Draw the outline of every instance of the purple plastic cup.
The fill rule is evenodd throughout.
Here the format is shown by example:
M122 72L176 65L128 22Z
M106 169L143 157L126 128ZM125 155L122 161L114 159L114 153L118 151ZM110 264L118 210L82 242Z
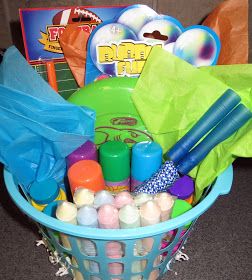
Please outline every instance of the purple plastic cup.
M174 196L175 196L179 199L185 200L186 199L190 197L194 192L194 183L193 179L186 175L184 175L175 182L167 191L169 193Z
M91 160L98 161L98 156L96 146L94 143L88 140L82 145L74 151L69 155L67 157L67 165L69 169L74 163L75 163L81 160Z

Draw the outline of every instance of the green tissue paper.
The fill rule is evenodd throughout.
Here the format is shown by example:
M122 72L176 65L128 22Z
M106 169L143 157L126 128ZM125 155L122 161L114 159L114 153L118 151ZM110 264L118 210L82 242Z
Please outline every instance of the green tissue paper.
M148 130L156 141L161 145L165 153L190 129L207 110L228 88L231 88L240 95L243 104L252 110L252 65L228 65L203 67L199 69L162 49L154 47L147 60L132 95L132 99L140 115ZM238 157L252 157L252 121L249 121L233 135L215 147L206 157L202 162L191 171L189 175L196 179L196 191L195 202L200 198L204 189Z

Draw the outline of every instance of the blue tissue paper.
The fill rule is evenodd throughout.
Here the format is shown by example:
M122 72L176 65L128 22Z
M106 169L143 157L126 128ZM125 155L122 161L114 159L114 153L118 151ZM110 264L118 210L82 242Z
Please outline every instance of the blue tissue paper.
M60 182L63 180L66 169L65 157L88 140L94 141L95 112L87 107L80 107L69 103L53 90L26 61L16 48L12 45L5 53L0 68L0 114L1 118L0 131L0 160L5 166L16 178L19 183L28 191L30 184L34 181L42 181L48 178L53 178Z

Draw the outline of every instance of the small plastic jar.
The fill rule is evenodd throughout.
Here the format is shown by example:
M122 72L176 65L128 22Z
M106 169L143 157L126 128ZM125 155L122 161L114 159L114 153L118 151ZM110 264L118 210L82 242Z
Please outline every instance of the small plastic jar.
M54 201L61 200L67 200L66 195L63 189L60 188L57 183L54 179L49 179L41 182L33 182L30 187L29 194L31 198L31 203L37 210L42 211L43 211L46 206L50 203Z
M72 165L68 170L68 173L67 173L71 191L72 195L73 196L75 192L78 188L85 188L91 190L95 192L100 191L105 189L105 184L103 176L102 169L99 163L93 160L80 160Z
M74 151L69 155L67 157L67 165L69 169L74 163L75 163L81 160L91 160L98 161L98 155L96 147L96 145L92 142L88 140L82 145Z
M194 183L193 179L186 175L185 175L180 178L170 187L169 186L168 193L169 193L173 196L175 196L179 199L184 200L191 204L193 203L194 193Z

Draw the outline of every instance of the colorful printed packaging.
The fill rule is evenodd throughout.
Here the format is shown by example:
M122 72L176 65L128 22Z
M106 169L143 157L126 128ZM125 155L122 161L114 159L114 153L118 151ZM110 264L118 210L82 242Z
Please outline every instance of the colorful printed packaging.
M146 60L152 48L155 46L161 47L179 57L196 66L206 66L216 64L220 48L220 43L218 37L213 30L204 26L195 25L185 29L178 20L170 16L157 14L154 10L145 5L137 5L129 6L120 12L114 19L104 22L96 28L89 38L86 65L85 84L107 77L115 76L122 77L122 76L135 77L139 76L142 71Z
M43 62L47 60L51 60L64 61L64 56L58 40L59 36L64 30L66 25L72 23L80 22L80 28L91 33L97 26L104 21L110 20L120 13L126 6L120 6L116 7L112 6L102 7L95 7L77 6L75 7L42 8L19 9L20 18L24 43L25 47L26 57L29 63L35 64L39 62Z

